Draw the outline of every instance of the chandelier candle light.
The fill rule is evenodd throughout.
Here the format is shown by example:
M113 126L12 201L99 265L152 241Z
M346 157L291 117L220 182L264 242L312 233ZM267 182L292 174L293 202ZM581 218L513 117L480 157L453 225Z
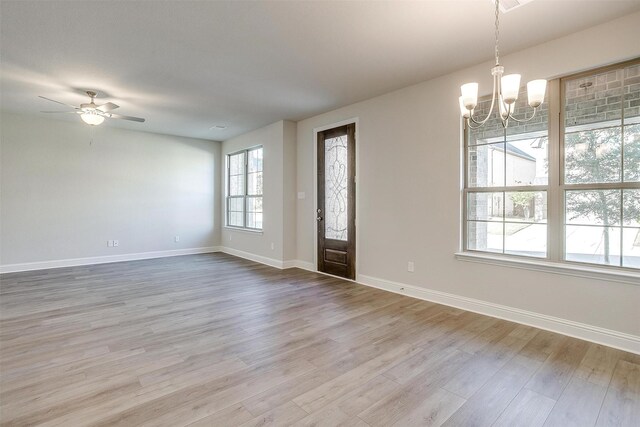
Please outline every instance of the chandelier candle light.
M495 65L491 70L493 77L493 87L491 107L486 117L480 120L473 117L474 110L478 102L478 83L474 82L461 85L461 94L459 101L461 114L469 128L478 128L485 124L492 115L496 100L499 106L500 116L503 127L507 129L510 119L520 123L527 122L534 118L538 107L543 103L546 89L547 81L543 79L533 80L527 83L528 105L533 108L533 115L527 119L516 119L513 115L515 108L515 103L518 97L521 75L517 74L504 75L504 68L499 62L499 51L498 47L499 35L499 0L495 0Z

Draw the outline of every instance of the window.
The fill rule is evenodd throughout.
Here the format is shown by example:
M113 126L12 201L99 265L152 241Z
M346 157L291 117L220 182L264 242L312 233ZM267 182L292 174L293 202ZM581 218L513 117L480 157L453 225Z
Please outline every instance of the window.
M564 199L564 252L566 260L640 269L640 63L615 67L562 80L562 126L563 134L562 191Z
M263 147L256 147L227 155L227 188L226 211L226 226L258 230L262 230L263 224Z
M548 181L548 110L546 102L540 108L537 118L527 124L511 123L505 131L497 114L482 127L467 130L467 163L465 197L466 201L466 249L471 250L546 258L547 254L547 205ZM490 108L491 100L482 100L475 110L483 118ZM526 104L526 92L519 95L516 111L523 111Z
M463 250L514 255L560 262L584 263L635 269L640 269L640 59L550 82L547 98L533 121L526 123L510 122L507 130L503 129L497 113L480 129L465 129L465 165ZM516 112L532 114L526 103L526 94L523 90L518 98ZM488 110L491 100L481 100L475 112L482 118Z

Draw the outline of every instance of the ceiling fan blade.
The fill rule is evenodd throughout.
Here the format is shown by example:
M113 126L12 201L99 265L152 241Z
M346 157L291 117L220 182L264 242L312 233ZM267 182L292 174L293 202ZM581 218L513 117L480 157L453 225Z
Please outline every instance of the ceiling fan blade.
M98 110L105 112L106 112L119 108L119 106L113 103L109 102L108 103L98 106L97 109Z
M108 117L116 119L121 119L139 122L145 122L145 119L143 118L134 117L130 116L126 116L117 114L112 114L110 113L106 116Z
M76 110L79 109L78 107L68 104L63 103L59 101L58 101L48 98L41 96L39 96L40 98L53 102L63 105L67 106Z
M42 113L64 113L68 114L71 113L76 114L79 112L75 111L39 111Z

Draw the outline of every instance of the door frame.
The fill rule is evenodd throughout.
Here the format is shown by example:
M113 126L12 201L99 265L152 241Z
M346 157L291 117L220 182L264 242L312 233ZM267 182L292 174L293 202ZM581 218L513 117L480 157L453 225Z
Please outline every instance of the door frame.
M355 254L355 281L359 281L359 271L360 259L359 255L360 239L361 233L359 229L359 213L360 199L359 182L360 160L359 117L351 118L317 127L313 129L313 210L311 215L313 215L313 252L313 271L326 274L318 271L318 236L317 231L318 223L316 220L318 205L317 199L318 193L318 170L317 159L318 161L317 143L318 133L324 131L337 127L352 124L356 125L354 134L355 142L355 184L356 190L355 225L356 229Z

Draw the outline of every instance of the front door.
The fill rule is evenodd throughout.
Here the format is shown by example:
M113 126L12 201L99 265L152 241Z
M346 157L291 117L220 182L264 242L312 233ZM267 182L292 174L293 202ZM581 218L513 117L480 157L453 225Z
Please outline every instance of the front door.
M318 133L317 146L318 195L316 216L317 221L318 247L318 271L354 280L355 276L355 163L355 123L323 131Z

